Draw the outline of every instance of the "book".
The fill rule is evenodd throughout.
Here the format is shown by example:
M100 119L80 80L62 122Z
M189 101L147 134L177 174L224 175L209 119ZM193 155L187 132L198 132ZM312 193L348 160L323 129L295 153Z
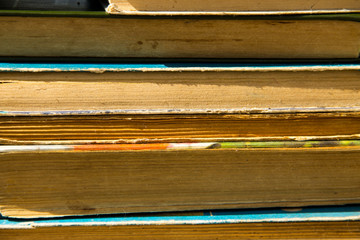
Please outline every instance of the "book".
M220 16L195 17L183 16L172 18L165 16L161 17L111 16L101 12L76 12L10 11L0 11L0 19L7 25L0 29L0 57L50 57L135 58L215 58L246 59L250 58L265 59L355 59L359 57L360 41L359 14L348 14L269 16L246 17Z
M358 239L360 226L359 205L354 206L332 207L293 208L273 209L218 211L206 211L175 213L149 214L124 214L105 216L96 216L76 218L17 220L0 218L0 234L4 240L38 240L49 239L49 235L54 240L67 238L72 239L135 239L156 239L262 239L320 239Z
M250 14L279 14L330 13L359 12L360 10L360 5L358 1L354 0L339 1L335 0L320 0L322 1L308 0L291 1L281 0L264 1L256 0L228 0L224 1L208 0L197 0L193 1L187 0L153 0L149 1L135 0L109 0L109 5L106 12L113 14L127 14L172 15L185 14L202 15L217 14L221 15L230 14L241 14L245 15Z
M360 138L360 110L352 111L348 109L334 109L326 112L321 109L312 109L320 112L273 112L261 113L241 112L237 113L227 112L207 113L203 112L190 114L178 112L173 113L159 112L155 114L150 112L117 113L113 112L82 111L18 112L0 112L0 143L5 145L14 144L82 144L100 143L104 144L121 143L151 143L229 141L274 141L295 140L299 141L308 140L348 140Z
M2 188L0 195L0 212L2 216L14 218L29 218L124 213L217 209L272 207L296 207L301 206L354 204L360 202L359 170L360 140L343 141L287 142L265 142L259 143L233 142L186 143L118 144L52 145L0 146L0 184Z
M3 63L0 66L1 93L0 106L2 113L68 111L85 111L125 113L166 113L177 112L181 113L242 112L261 112L322 111L326 111L346 109L350 111L359 107L360 90L359 75L360 64L275 64L207 63L156 63L140 64L132 63L128 64L122 63L74 63L70 64L62 63Z

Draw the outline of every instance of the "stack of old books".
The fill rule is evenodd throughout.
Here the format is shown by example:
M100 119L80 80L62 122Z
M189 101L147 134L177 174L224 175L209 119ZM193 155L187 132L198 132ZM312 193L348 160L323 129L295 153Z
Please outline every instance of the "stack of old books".
M2 26L0 30L0 239L272 239L358 239L360 234L360 145L360 65L358 61L360 46L360 0L289 1L203 0L111 0L106 12L0 10Z

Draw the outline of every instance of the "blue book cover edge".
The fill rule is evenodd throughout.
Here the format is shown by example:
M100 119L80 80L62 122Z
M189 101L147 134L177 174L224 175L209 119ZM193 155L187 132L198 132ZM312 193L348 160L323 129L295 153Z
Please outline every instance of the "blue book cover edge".
M24 228L47 227L78 226L115 226L138 225L188 225L211 224L235 224L246 223L269 222L307 222L330 221L360 221L360 206L355 206L319 207L279 209L238 210L228 210L208 211L202 212L198 215L180 216L163 215L145 216L120 215L80 217L66 218L38 219L24 220L5 218L0 218L0 229L11 228Z
M252 64L236 63L145 63L141 64L137 63L20 63L0 62L0 72L92 72L96 73L113 72L130 72L135 71L135 72L158 71L316 71L333 70L337 71L344 70L360 70L360 63L345 63L323 64L318 64L312 63L308 64L284 63L256 63Z

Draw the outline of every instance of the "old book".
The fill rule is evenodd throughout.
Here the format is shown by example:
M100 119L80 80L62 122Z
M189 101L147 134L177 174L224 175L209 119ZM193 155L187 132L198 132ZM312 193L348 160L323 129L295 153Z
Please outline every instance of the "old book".
M80 13L68 13L13 11L0 11L0 18L4 25L0 30L0 57L88 57L101 58L105 57L122 58L254 58L267 59L272 58L283 59L296 58L301 59L358 58L360 46L360 30L359 15L355 14L341 15L304 15L251 17L215 16L201 17L182 16L171 18L165 16L159 17L110 16L103 13L84 12Z
M360 179L359 174L360 140L350 141L282 142L277 143L271 142L254 143L234 142L146 144L51 145L35 146L1 146L0 165L0 210L2 217L25 218L144 212L265 207L289 207L315 205L334 205L354 203L360 203Z
M350 111L344 108L342 112L338 110L326 112L292 112L283 113L279 112L257 113L195 113L191 114L177 113L170 114L165 112L156 114L146 113L118 114L92 111L88 112L68 112L16 113L0 113L0 144L74 144L97 143L151 143L220 141L254 141L307 140L360 139L360 111ZM324 109L316 109L320 111Z
M279 239L283 240L296 239L357 239L360 234L359 206L346 206L342 207L292 208L260 210L209 211L199 212L130 215L100 216L80 218L42 219L27 221L0 218L0 235L3 240L41 240L50 238L55 240L66 239L112 239L116 240L127 239L195 239L247 239L251 240L260 239Z
M234 64L169 63L153 64L45 64L0 63L0 89L1 93L0 108L3 114L35 112L85 111L123 113L170 113L174 112L185 113L236 112L261 112L322 111L328 111L346 109L350 110L359 108L360 90L360 64L255 64L251 65L232 63Z
M226 0L222 1L210 0L147 0L149 1L138 0L109 0L109 5L106 11L113 14L133 14L168 15L186 14L199 15L217 14L221 15L230 14L240 14L244 15L251 14L284 14L325 13L333 13L356 12L360 12L360 5L359 1L355 0L337 1L339 0L322 0L318 1L312 0L300 0L296 1L280 0L265 1L261 0Z

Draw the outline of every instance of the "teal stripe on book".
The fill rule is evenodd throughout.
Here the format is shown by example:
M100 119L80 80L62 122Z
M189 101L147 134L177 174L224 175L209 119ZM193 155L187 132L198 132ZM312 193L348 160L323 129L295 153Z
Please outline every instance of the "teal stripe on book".
M128 215L112 215L64 218L40 219L35 219L25 220L4 218L0 219L0 228L26 228L50 226L84 226L89 225L93 226L116 225L153 225L196 224L222 224L250 222L295 222L318 221L341 221L360 220L360 206L322 207L296 208L282 209L240 210L212 211L199 212L199 215L179 216L172 214L159 216L154 213L154 216Z
M66 72L71 71L99 71L104 72L130 71L153 70L163 70L165 71L193 69L196 71L205 70L209 71L222 70L237 70L241 71L258 70L271 70L286 71L295 68L299 70L310 71L319 68L337 70L360 70L360 63L346 64L342 63L336 64L297 64L291 63L287 64L281 63L274 64L264 63L255 63L251 64L237 63L162 63L149 63L145 64L131 63L20 63L0 62L0 72L19 72L23 71L44 72L51 72L62 71Z

